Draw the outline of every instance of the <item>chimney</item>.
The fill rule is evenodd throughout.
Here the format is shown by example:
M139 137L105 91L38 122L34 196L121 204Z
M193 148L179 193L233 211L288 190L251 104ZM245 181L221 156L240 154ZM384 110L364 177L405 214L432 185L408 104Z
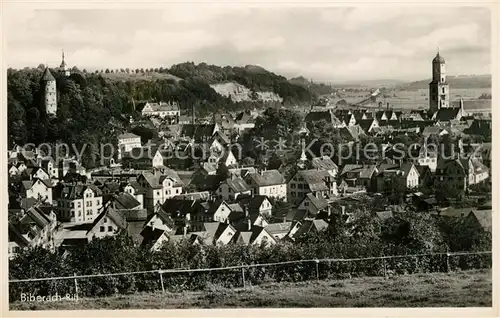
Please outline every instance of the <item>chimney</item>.
M186 224L183 228L183 236L186 237L187 235L187 226Z
M285 215L283 215L283 223L286 223L287 221L287 216Z
M252 223L251 224L251 219L249 218L247 218L247 230L250 231L251 231Z
M341 206L341 214L344 215L345 215L345 206Z
M247 206L246 206L243 208L244 212L246 218L249 218L249 215Z
M387 102L387 110L389 110L390 106L389 102Z

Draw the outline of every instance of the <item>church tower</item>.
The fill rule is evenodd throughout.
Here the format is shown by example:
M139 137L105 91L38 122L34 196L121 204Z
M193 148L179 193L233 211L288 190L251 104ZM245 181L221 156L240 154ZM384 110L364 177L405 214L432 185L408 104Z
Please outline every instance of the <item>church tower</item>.
M45 112L48 114L56 115L57 111L57 95L56 80L50 71L48 67L46 67L44 73L42 77L42 81L44 92L44 98Z
M62 61L60 67L60 72L61 72L67 77L71 76L70 75L70 71L65 61L64 50L62 50Z
M442 108L449 108L449 87L446 81L446 75L445 62L444 58L440 56L439 51L436 56L432 62L432 80L429 84L429 111L434 112Z

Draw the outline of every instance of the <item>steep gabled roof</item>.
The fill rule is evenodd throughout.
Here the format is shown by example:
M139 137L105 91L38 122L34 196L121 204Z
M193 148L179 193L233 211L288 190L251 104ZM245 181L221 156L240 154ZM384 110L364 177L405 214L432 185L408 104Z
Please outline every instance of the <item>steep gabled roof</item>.
M225 183L229 186L229 188L235 193L246 192L251 190L251 189L248 185L243 179L239 178L236 178L232 179L228 179L222 182Z
M259 173L249 173L248 176L256 185L260 187L278 185L286 183L284 178L278 170L265 170L267 171L262 171Z
M491 232L492 230L492 210L472 210L469 215L475 217L475 218L484 230Z
M314 168L322 170L338 170L338 166L334 163L330 157L326 156L321 156L323 157L316 157L311 160L311 164Z
M42 81L56 81L55 77L52 74L48 67L46 67L42 77Z

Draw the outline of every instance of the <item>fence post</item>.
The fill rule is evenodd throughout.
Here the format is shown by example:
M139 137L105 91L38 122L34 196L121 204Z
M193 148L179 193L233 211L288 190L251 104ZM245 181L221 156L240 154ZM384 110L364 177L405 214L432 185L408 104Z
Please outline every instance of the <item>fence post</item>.
M241 267L242 279L242 283L244 289L245 287L245 270L243 264Z
M450 256L449 252L447 250L446 255L446 271L449 272L450 272L449 256Z
M315 261L316 273L316 277L318 281L320 280L319 275L319 261L317 258Z
M160 277L160 281L163 294L164 292L165 294L165 291L163 279L162 272L160 271L158 271Z
M387 273L386 264L386 260L385 256L382 257L383 263L383 268L384 274L384 278L387 278Z
M76 277L76 273L74 273L75 278L74 279L75 290L75 294L78 295L78 283Z

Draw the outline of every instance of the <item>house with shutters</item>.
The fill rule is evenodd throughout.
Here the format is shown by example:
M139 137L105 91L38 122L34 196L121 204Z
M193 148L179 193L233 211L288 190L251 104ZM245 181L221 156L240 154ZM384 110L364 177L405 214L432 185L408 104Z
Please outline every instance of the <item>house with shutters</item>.
M140 204L141 208L144 208L144 199L145 189L135 180L129 180L127 181L122 183L119 188L121 192L127 193L134 197Z
M153 172L143 172L137 179L137 181L141 187L145 189L144 202L144 207L149 211L153 211L155 206L159 204L162 205L166 200L182 193L183 183L179 176L173 169L166 168L161 171L156 170Z
M304 120L307 124L311 124L317 122L324 121L332 127L335 128L340 128L345 127L345 123L340 120L340 119L336 117L334 111L330 110L311 110L306 116Z
M263 170L260 172L249 173L245 176L245 180L252 189L254 194L264 196L280 199L287 201L287 184L285 179L282 175L278 170Z
M327 199L321 196L316 194L308 193L304 198L299 204L297 208L300 211L304 211L304 218L316 218L320 214L325 214L328 216L330 213L330 207L329 203Z
M127 229L127 223L124 217L113 208L112 206L108 205L95 219L90 228L86 234L88 240L90 241L96 238L102 238L108 236L115 236L121 231Z
M286 222L275 223L271 223L269 224L265 227L266 231L274 237L276 241L278 241L284 238L288 235L293 235L298 229L300 223L296 222L292 222L284 221Z
M57 211L58 217L61 221L75 223L86 223L94 221L101 211L103 206L103 195L100 189L93 185L87 185L77 184L65 185L61 184L56 189L56 193Z
M475 158L462 158L448 159L440 158L439 157L434 180L436 186L446 185L456 190L465 191L472 185L479 184L488 180L490 175L489 170L481 161Z
M48 174L50 179L57 179L59 176L58 169L55 164L55 162L52 157L46 157L44 158L40 158L40 167L45 170Z
M345 181L348 187L364 187L368 191L372 191L376 189L376 176L378 172L376 165L354 164L345 164L339 176L341 180Z
M381 193L386 191L389 189L393 189L395 185L397 188L406 190L418 188L420 185L419 177L419 173L416 167L411 163L404 163L401 165L381 165L378 167L377 178L377 192Z
M264 244L268 245L272 245L276 243L276 239L263 227L259 226L254 226L251 230L247 231L238 231L234 237L233 241L235 244L252 245L258 246Z
M9 221L8 231L9 247L9 258L13 257L23 249L36 246L40 246L49 249L54 248L54 234L57 224L57 219L52 207L42 205L37 203L24 211L21 217L13 222Z
M260 211L253 210L251 213L248 208L249 207L243 206L243 207L238 203L234 203L229 205L231 212L228 217L228 222L237 230L243 231L247 231L251 230L255 226L266 226L268 223L267 216L260 213Z
M288 183L288 195L289 201L294 205L298 205L308 193L312 193L313 195L326 198L337 195L337 188L335 179L330 174L327 170L298 170Z
M245 110L236 115L235 120L234 129L239 133L240 133L245 130L254 128L255 126L255 122L256 116L249 110Z
M216 191L216 195L220 198L227 201L232 201L237 200L238 196L245 195L252 195L252 190L248 184L241 178L236 177L232 176L232 177L225 180L221 182L217 190Z
M169 241L170 237L167 231L159 228L154 228L147 226L140 232L141 240L140 245L148 248L152 251L157 251L161 249L162 245Z
M132 133L125 133L118 135L117 140L118 138L118 159L122 159L125 154L129 153L132 149L136 148L140 148L142 147L141 140L140 136L136 135Z
M52 205L53 201L53 190L52 192L53 185L51 179L31 179L29 180L24 180L20 181L20 193L21 197L26 198L32 198L43 201Z
M137 107L140 109L142 115L148 117L152 116L156 116L160 117L164 119L166 118L170 119L172 125L178 122L180 115L180 111L178 103L173 101L165 102L161 101L157 103L155 102L151 102L139 103Z
M255 195L253 196L241 196L237 199L237 203L243 208L247 209L250 214L260 214L266 217L271 217L273 205L267 196L259 195Z
M237 231L228 223L212 222L205 222L201 231L195 232L190 233L190 240L195 241L200 240L202 244L209 245L227 245L233 240L235 235Z
M368 119L362 119L357 122L357 123L366 134L370 134L373 133L376 128L380 127L379 121L375 118L370 118Z
M148 226L154 229L159 229L164 231L171 232L175 230L175 226L174 221L168 213L163 210L163 208L159 207L155 210L155 212L149 215L145 222L145 226Z
M329 156L321 156L323 157L318 157L312 158L311 163L311 168L319 170L324 170L328 172L331 176L335 178L337 176L339 168L338 167Z

